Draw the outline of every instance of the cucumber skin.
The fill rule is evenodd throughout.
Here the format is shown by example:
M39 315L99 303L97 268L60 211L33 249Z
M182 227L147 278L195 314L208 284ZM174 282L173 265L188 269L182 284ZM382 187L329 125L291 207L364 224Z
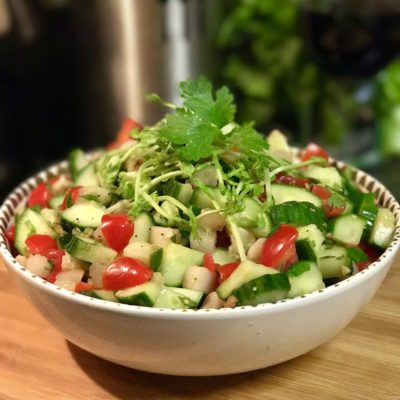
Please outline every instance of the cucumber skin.
M278 226L284 223L288 223L297 227L302 226L306 226L314 223L322 232L326 230L326 223L324 213L321 208L316 207L313 203L303 202L289 201L284 203L279 204L272 207L270 212L272 221L274 226Z
M98 262L107 264L113 261L116 257L118 253L114 250L110 248L104 246L100 243L84 238L78 235L74 235L69 242L65 247L66 252L71 255L81 260L89 262L94 263Z
M125 304L141 306L148 307L152 307L155 303L161 291L161 287L156 283L150 281L132 288L129 288L118 291L115 294L118 301ZM143 289L131 294L129 294L130 289L134 291L139 289Z
M257 298L263 297L262 303L267 302L266 301L266 294L269 293L276 295L271 297L271 301L276 301L285 298L287 293L290 289L290 283L287 274L283 273L279 273L275 274L264 275L258 278L256 278L244 284L239 288L234 290L232 294L236 297L239 306L248 305L255 305L261 303L257 301Z
M304 260L317 261L317 255L314 250L308 239L300 239L302 240L297 240L295 243L296 249L297 255L298 253L299 260Z

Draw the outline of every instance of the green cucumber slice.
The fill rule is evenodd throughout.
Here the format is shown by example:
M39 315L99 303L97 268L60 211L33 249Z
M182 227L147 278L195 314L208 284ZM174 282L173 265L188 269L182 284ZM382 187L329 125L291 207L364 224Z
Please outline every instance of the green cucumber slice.
M317 207L313 203L305 202L290 201L271 207L271 215L272 223L276 226L286 223L292 224L297 227L313 224L317 226L321 231L325 231L326 229L325 215L322 209Z
M315 263L310 261L300 261L290 267L287 273L289 279L290 285L290 289L288 295L289 298L291 298L303 295L325 288L325 285L320 271Z
M93 239L87 237L82 234L78 234L71 237L70 241L66 244L65 249L70 255L78 259L88 262L95 263L108 264L112 262L116 257L118 253L114 250L101 244Z
M328 229L331 234L333 239L338 242L348 245L352 246L356 246L360 243L367 221L363 218L357 215L353 214L349 214L340 216L330 220L328 224Z
M86 201L88 202L77 203L68 208L61 213L61 219L68 224L74 227L83 228L96 228L100 225L102 216L106 213L105 207L93 201Z
M375 221L373 225L369 239L369 243L373 245L382 249L386 249L389 245L393 238L395 230L396 222L395 217L391 211L385 208L379 208L377 214Z
M23 212L18 219L16 223L15 230L15 238L14 242L17 250L21 255L25 255L27 252L25 241L30 235L37 234L48 235L54 238L56 237L56 234L52 228L48 224L44 217L39 213L27 207Z
M276 205L284 203L289 201L304 202L312 203L315 207L322 207L322 200L317 196L305 189L289 185L279 184L271 184L271 193Z
M250 281L233 291L233 295L237 298L237 305L241 306L248 305L253 305L253 306L264 303L276 302L277 301L286 298L290 288L290 284L286 274L277 272L276 274L270 274L261 276Z
M143 306L148 307L153 307L160 293L161 289L160 285L154 282L150 281L143 284L133 287L118 291L115 294L116 298L122 303L133 305Z
M240 287L247 282L264 275L271 274L276 274L279 272L277 270L269 267L246 260L240 264L226 280L216 289L217 293L221 299L226 299L232 294L234 290Z

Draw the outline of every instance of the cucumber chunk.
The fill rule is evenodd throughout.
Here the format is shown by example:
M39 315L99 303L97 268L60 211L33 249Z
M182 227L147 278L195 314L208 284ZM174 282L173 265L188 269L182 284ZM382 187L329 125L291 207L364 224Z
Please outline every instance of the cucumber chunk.
M174 180L169 180L163 188L163 193L170 196L175 198L179 201L186 205L190 203L192 198L193 192L193 186L189 183L181 183Z
M91 200L104 205L107 206L111 203L112 199L112 195L110 191L106 189L99 186L83 186L79 191L79 198L86 200Z
M82 171L89 163L89 162L83 150L79 148L74 148L76 149L71 150L68 157L70 174L74 182L76 180L81 170Z
M300 261L290 267L287 273L289 279L290 285L290 289L288 295L289 298L304 295L311 292L325 288L325 285L323 281L322 275L320 271L315 263L310 261Z
M319 251L325 239L323 233L318 229L316 225L311 224L306 226L297 228L298 232L298 236L295 244L296 246L296 251L300 260L306 260L317 261Z
M64 195L58 195L53 197L52 197L49 202L49 206L53 209L57 211L59 210L64 200Z
M215 209L214 201L223 207L225 205L226 201L223 196L217 188L210 187L206 187L205 190L198 188L194 190L192 198L192 204L197 207L201 209L205 209L207 208L211 209Z
M278 272L274 274L264 275L254 279L244 284L232 292L237 299L239 306L248 305L253 305L253 306L264 303L274 302L286 298L290 288L290 284L286 274Z
M396 222L395 217L391 211L385 208L379 208L377 214L375 221L373 225L369 239L369 243L382 249L386 249L389 245L393 238L395 230Z
M199 307L204 297L204 293L197 291L188 289L178 288L172 288L166 287L161 290L161 292L154 305L155 308L180 309L195 309Z
M289 201L304 202L312 203L315 207L322 207L322 200L317 196L305 189L293 186L281 184L271 184L271 193L276 205L284 203Z
M334 240L347 245L356 246L360 243L367 221L363 218L354 214L348 214L346 215L340 216L329 221L328 225L328 229L331 233Z
M238 256L234 254L233 254L227 250L219 248L217 248L212 254L214 262L221 265L238 261Z
M97 176L95 172L95 169L93 164L88 164L84 169L80 171L76 178L75 183L76 186L98 186L99 182Z
M323 279L334 278L341 278L347 275L351 272L351 261L348 256L346 248L341 246L329 244L330 245L322 245L318 255L317 265L322 275Z
M149 266L152 254L157 250L157 246L144 242L134 242L128 244L123 250L123 256L137 259L144 263L145 265Z
M27 254L27 250L25 242L28 237L33 234L37 234L48 235L54 238L56 237L56 233L53 230L48 224L44 217L39 213L29 208L26 208L16 222L15 231L15 246L19 253L23 255Z
M171 242L164 247L161 263L158 270L163 275L165 286L171 286L178 287L182 285L183 277L186 270L189 266L196 265L202 265L203 257L203 253Z
M155 303L160 293L161 289L160 285L155 282L150 281L143 284L133 287L118 291L115 294L116 298L122 303L141 306L152 307Z
M271 207L271 218L274 225L277 226L285 223L289 223L297 227L313 224L317 226L320 230L325 231L326 229L325 215L322 209L317 207L313 203L305 202L290 201Z
M86 201L88 202L77 203L63 211L61 214L61 219L68 224L80 228L96 228L100 225L102 217L105 214L106 210L103 206L93 201Z
M246 260L240 264L226 280L216 289L217 293L221 299L227 299L232 293L236 289L240 287L247 282L264 275L271 274L276 274L279 272L277 270L269 267Z
M257 238L266 238L271 232L273 227L271 219L267 213L263 212L259 214L257 218L256 227L252 228L249 229L252 234Z
M82 234L78 234L73 236L72 236L70 240L65 247L66 252L72 256L76 258L87 262L94 263L108 264L112 262L116 257L118 253L114 250L101 244L101 243Z
M140 213L134 220L134 233L131 238L129 242L150 242L151 227L154 226L154 222L150 214L146 213Z
M257 228L257 220L260 213L262 213L262 209L259 203L255 200L251 198L245 198L243 201L243 210L233 215L232 217L235 223L239 226L246 229L251 228Z
M342 177L336 168L332 167L323 167L315 165L310 165L304 170L303 174L305 177L313 179L329 187L339 191L343 191L344 182Z
M86 290L80 291L80 294L87 295L85 296L91 297L102 300L110 301L114 302L118 302L118 300L116 296L115 295L114 291L106 290L102 290L98 289L100 290Z

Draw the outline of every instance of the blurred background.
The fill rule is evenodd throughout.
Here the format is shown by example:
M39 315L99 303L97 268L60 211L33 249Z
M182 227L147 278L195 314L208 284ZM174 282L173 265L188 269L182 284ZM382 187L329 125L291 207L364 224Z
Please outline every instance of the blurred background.
M264 134L277 127L289 136L293 144L301 145L311 141L319 142L334 155L363 168L380 178L396 195L400 193L400 0L72 0L0 0L0 198L21 180L54 161L62 159L73 146L89 149L101 146L112 140L124 115L146 124L156 122L165 111L145 100L147 93L156 92L168 100L176 102L178 81L201 74L207 75L217 84L227 84L237 97L239 121L254 120L258 129Z

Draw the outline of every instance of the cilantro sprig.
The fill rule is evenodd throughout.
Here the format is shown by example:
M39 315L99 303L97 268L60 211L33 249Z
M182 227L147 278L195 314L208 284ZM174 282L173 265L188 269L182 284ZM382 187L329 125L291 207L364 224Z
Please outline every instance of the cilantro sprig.
M158 123L141 131L135 130L131 132L132 141L131 145L107 152L96 161L97 176L101 184L124 200L129 206L131 216L135 217L142 212L152 212L159 215L166 224L180 229L183 237L190 234L195 236L198 228L198 211L192 204L184 204L177 199L164 193L165 186L171 181L178 183L191 183L210 197L214 208L204 212L209 214L218 213L224 215L230 232L235 242L241 259L245 259L245 250L233 215L243 210L243 203L246 197L254 198L264 210L274 203L269 195L272 181L279 172L287 171L294 173L302 167L315 163L322 163L321 159L314 159L301 163L290 163L277 157L268 149L268 145L264 137L256 131L251 123L239 124L235 121L236 108L232 94L226 86L215 91L207 78L201 77L196 80L188 80L180 84L181 107L162 100L157 94L150 97L173 111ZM217 179L218 196L208 187L196 178L196 172L210 166L214 168ZM259 196L266 196L266 201L262 202L258 200Z

